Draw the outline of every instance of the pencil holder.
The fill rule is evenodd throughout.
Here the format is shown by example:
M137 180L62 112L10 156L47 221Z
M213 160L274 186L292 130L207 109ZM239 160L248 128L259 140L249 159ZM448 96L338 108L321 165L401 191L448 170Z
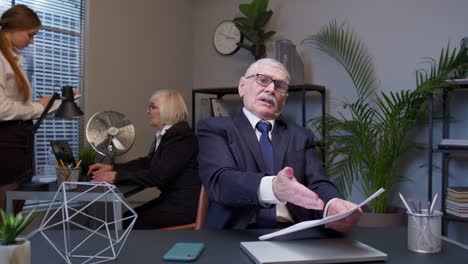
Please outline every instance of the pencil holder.
M67 169L63 168L57 168L57 182L59 186L60 186L62 182L77 182L81 173L81 168L71 168ZM73 189L74 189L78 186L75 184L67 184L66 186L68 190Z
M407 212L408 216L408 249L416 252L425 253L435 253L440 252L441 248L441 220L443 213L439 211L435 210L429 215L428 210L424 209L419 213L413 213Z

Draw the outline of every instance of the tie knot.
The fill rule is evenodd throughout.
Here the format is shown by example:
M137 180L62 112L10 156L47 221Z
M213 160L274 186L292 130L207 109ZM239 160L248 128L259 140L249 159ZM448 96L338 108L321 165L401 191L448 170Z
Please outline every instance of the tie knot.
M272 126L270 122L266 121L259 121L256 126L256 127L261 133L268 132L272 129Z

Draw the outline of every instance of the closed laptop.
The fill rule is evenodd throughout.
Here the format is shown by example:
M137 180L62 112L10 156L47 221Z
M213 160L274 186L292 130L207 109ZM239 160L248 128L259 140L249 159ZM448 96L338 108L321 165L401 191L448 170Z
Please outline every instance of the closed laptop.
M241 248L254 262L259 264L278 263L345 263L354 262L385 261L388 259L386 254L361 242L345 238L334 238L332 239L313 239L301 240L279 241L261 241L241 242Z

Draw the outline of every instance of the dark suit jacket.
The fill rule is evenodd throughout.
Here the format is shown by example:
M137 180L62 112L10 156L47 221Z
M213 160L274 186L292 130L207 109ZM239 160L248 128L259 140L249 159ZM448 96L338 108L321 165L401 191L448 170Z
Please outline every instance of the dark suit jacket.
M160 144L156 152L150 153L148 156L140 158L121 164L116 164L114 167L117 172L115 184L136 184L145 187L156 187L162 192L159 197L136 209L139 214L139 218L137 223L145 222L141 228L156 228L171 225L193 223L196 215L198 198L201 184L198 174L198 164L197 160L198 148L197 139L193 131L186 122L180 122L175 124L162 136Z
M253 129L245 115L241 112L233 117L218 117L201 120L197 126L197 133L200 147L199 158L200 169L199 171L201 179L209 198L209 205L205 227L222 229L222 228L245 229L260 206L257 194L261 179L266 175L258 140ZM292 167L297 180L318 194L325 204L334 197L343 198L334 185L329 181L322 169L315 147L312 133L299 126L277 118L272 134L272 142L274 151L275 167L275 173L287 166ZM323 211L309 210L287 203L287 208L296 222L321 218Z

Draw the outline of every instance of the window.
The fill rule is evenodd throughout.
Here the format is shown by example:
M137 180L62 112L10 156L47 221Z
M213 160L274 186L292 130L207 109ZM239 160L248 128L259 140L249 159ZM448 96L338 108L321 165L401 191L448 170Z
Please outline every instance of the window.
M27 48L21 53L26 57L23 65L33 88L33 101L45 95L51 95L54 91L61 94L61 87L68 85L79 88L80 92L84 94L83 79L83 57L85 6L85 0L18 0L14 1L0 0L0 12L2 13L14 4L24 4L36 11L41 20L43 27L35 37L35 43ZM50 145L50 140L64 139L68 141L74 153L77 153L80 140L80 128L82 124L81 119L73 120L46 119L36 134L35 141L35 162L36 174L55 173L55 162ZM78 104L83 108L83 103L79 99ZM46 172L42 170L48 168Z

